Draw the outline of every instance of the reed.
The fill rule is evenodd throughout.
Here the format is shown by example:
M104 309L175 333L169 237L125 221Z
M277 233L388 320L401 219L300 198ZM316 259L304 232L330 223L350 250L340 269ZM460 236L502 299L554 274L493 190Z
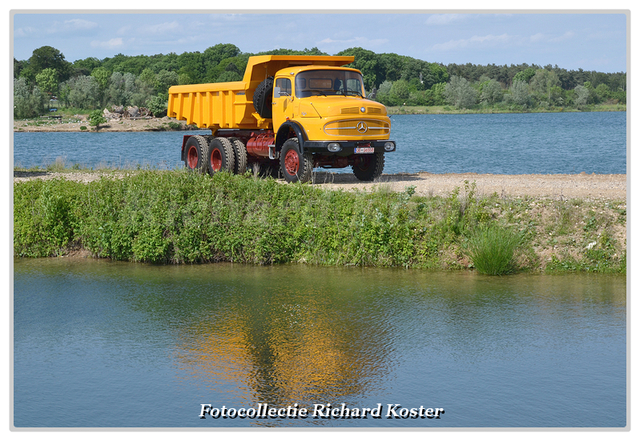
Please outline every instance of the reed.
M490 224L490 225L479 228L470 236L465 246L466 251L478 272L489 275L500 275L509 274L518 270L517 265L515 260L516 252L523 242L522 235L518 232L511 228L502 227L496 224Z

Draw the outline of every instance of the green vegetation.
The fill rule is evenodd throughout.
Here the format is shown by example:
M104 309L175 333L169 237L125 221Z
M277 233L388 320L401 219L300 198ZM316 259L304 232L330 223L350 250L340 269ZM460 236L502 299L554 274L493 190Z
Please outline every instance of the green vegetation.
M517 265L515 261L515 254L522 241L520 233L510 228L501 227L495 224L490 224L473 232L464 247L479 273L491 275L500 275L512 273L517 270Z
M568 70L556 66L520 65L444 65L390 53L379 54L360 48L350 48L333 55L353 55L355 61L350 65L361 70L366 88L373 98L388 106L449 106L458 111L495 112L548 111L573 110L588 111L597 105L618 106L617 110L626 110L626 73L603 73L594 71ZM218 44L201 52L194 52L131 56L119 55L101 60L90 58L68 62L60 51L47 45L36 49L28 60L14 60L14 118L31 118L48 112L53 96L58 100L55 108L81 108L84 112L116 106L134 106L147 108L156 116L163 116L168 98L168 89L171 85L205 83L241 80L249 57L253 55L329 55L315 48L298 51L282 49L254 54L244 53L233 44Z
M283 184L271 178L258 178L249 173L241 176L219 173L210 177L184 171L130 170L106 173L104 177L88 183L59 179L26 181L14 183L14 256L33 257L56 256L83 249L96 257L151 263L192 263L225 261L254 264L304 263L318 265L348 265L443 269L464 269L476 267L480 271L490 273L517 271L573 271L626 272L626 206L625 202L569 201L491 196L478 196L473 182L457 189L447 197L417 195L413 186L396 193L381 183L373 192L333 191L306 184ZM486 264L507 243L497 269L486 269Z
M90 123L91 126L95 128L96 131L98 131L101 123L102 124L103 124L107 122L107 121L103 114L100 110L94 110L90 112L88 119Z

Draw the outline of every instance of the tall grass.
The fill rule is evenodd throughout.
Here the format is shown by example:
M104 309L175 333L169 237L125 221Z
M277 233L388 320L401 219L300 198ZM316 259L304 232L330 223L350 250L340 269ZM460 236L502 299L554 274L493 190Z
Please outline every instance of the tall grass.
M516 271L517 267L515 259L517 250L521 245L523 241L522 235L518 232L511 228L501 227L494 223L476 230L469 238L465 246L467 252L478 272L489 275L502 275L512 273Z

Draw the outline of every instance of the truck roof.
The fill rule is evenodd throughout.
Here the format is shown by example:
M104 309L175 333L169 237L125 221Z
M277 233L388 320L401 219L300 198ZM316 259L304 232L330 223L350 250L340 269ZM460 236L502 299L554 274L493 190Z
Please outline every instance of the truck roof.
M282 55L265 55L263 56L254 56L249 58L243 81L249 83L262 80L269 76L273 76L280 70L289 67L297 67L314 65L321 66L333 66L338 67L354 62L354 56L318 56Z

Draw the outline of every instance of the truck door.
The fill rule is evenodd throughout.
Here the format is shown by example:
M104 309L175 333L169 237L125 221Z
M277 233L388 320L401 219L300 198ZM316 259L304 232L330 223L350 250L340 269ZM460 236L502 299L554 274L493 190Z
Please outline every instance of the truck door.
M290 78L282 77L276 77L273 91L272 110L273 128L275 133L283 122L289 119L293 119L294 114L293 103L292 84Z

